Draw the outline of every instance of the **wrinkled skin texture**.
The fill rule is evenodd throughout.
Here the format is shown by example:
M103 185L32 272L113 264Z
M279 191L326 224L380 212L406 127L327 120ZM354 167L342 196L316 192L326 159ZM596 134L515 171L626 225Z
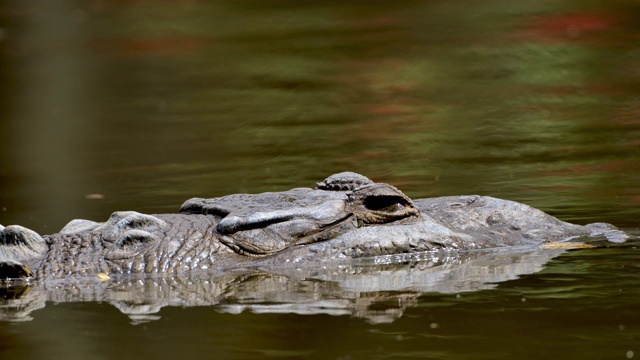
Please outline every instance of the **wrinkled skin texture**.
M20 226L0 227L0 278L37 278L94 277L100 274L184 272L198 270L249 267L280 267L383 255L432 251L454 251L516 246L532 246L579 236L616 232L612 226L606 224L576 225L564 222L526 205L490 197L468 196L412 200L391 185L373 182L364 176L353 173L339 173L317 184L317 189L300 188L282 192L255 194L240 194L210 199L195 198L188 200L176 214L147 215L134 212L115 212L105 224L76 219L56 234L43 236Z

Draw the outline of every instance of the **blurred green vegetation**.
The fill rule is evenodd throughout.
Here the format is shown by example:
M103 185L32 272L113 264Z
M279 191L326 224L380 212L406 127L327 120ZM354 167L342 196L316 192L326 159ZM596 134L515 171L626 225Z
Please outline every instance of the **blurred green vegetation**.
M63 225L71 217L105 218L112 210L128 208L150 212L173 211L187 197L288 189L295 186L310 186L331 173L349 169L396 185L414 197L475 193L523 201L571 221L609 221L624 226L637 226L640 198L640 137L639 26L635 20L640 7L633 1L596 2L428 2L403 0L391 3L260 1L181 2L163 1L94 1L80 3L66 0L54 3L8 1L2 7L2 80L1 165L0 223L20 223L45 232ZM103 201L88 201L86 194L104 194Z
M185 199L311 186L333 172L352 170L395 185L412 197L478 193L525 202L572 222L606 221L625 227L640 228L640 3L632 0L489 1L300 1L4 0L0 9L0 224L21 224L43 233L57 232L71 218L105 219L115 210L174 212ZM0 323L0 352L4 358L136 358L172 358L205 354L215 358L392 358L490 358L501 357L622 358L637 353L637 254L626 248L571 253L552 263L546 272L502 284L495 290L453 295L427 294L395 324L374 325L342 316L279 314L220 314L208 308L165 308L159 321L134 326L113 307L102 304L62 304L34 312L35 321L19 324Z

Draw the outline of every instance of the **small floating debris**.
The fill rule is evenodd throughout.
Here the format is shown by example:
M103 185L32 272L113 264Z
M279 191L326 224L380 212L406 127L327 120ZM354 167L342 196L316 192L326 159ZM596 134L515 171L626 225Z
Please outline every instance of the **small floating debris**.
M101 281L106 281L110 279L110 277L105 273L101 273L97 274L98 279Z
M575 249L581 249L596 248L596 246L590 244L578 242L552 242L540 245L540 248L547 249L564 249L568 250Z
M98 200L103 199L106 197L102 194L97 193L94 193L90 194L86 194L85 197L86 199L91 200Z

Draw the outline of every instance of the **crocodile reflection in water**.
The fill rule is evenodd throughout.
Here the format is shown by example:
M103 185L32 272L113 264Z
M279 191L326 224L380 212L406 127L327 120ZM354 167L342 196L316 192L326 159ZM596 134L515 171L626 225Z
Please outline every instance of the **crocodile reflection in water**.
M20 226L0 227L0 278L36 279L40 281L71 278L95 278L100 275L176 273L244 267L277 268L393 254L426 252L445 252L541 244L585 235L604 234L621 239L625 236L611 225L598 223L584 226L566 223L524 204L482 196L465 196L412 200L391 185L374 182L361 175L347 172L334 175L319 183L316 189L300 188L288 191L250 195L241 194L209 199L195 198L187 201L177 214L146 215L135 212L115 212L105 224L82 220L73 220L57 234L43 236Z
M551 259L566 250L530 248L452 253L445 257L427 253L385 256L349 264L335 264L321 268L303 267L266 271L243 269L176 274L172 276L142 277L131 275L114 276L109 281L101 282L78 279L71 285L60 286L60 282L45 282L14 287L11 295L4 289L4 300L0 300L0 321L26 321L32 319L32 312L45 307L46 302L60 303L77 302L108 302L130 317L133 324L160 319L160 309L169 306L189 307L210 306L218 312L235 313L250 311L257 313L282 313L344 315L362 318L371 323L389 323L402 316L407 308L417 305L419 295L426 293L455 294L494 288L500 282L514 279L521 275L538 272Z

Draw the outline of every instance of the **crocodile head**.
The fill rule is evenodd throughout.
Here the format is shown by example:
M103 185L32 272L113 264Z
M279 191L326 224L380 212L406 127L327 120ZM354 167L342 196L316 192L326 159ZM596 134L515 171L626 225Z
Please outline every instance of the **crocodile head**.
M220 218L215 230L219 240L239 254L250 256L264 256L276 253L293 246L315 243L329 240L357 228L375 225L406 223L414 221L419 217L419 212L410 198L391 185L380 183L374 183L365 178L341 177L337 174L318 184L318 189L294 189L286 192L253 194L240 194L211 199L194 198L188 201L181 208L182 213L213 215Z
M80 219L72 221L57 234L42 236L28 229L18 226L0 227L0 278L58 277L72 274L83 276L100 273L131 273L177 271L237 264L254 257L265 257L292 248L303 248L310 245L326 242L362 228L413 223L421 216L413 201L391 185L373 182L360 174L342 173L330 177L318 184L317 189L300 188L287 191L257 194L239 194L209 199L196 198L186 201L178 214L164 214L148 215L131 211L115 212L104 224Z

